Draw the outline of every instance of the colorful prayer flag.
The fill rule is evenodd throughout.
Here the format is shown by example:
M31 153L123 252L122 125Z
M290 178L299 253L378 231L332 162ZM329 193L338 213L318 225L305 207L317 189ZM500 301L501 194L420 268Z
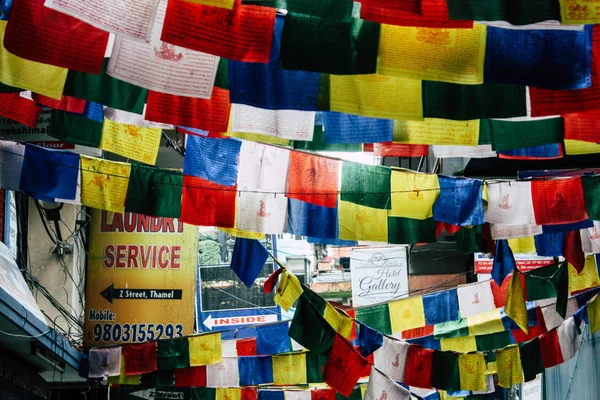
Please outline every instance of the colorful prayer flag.
M196 336L192 336L188 337L190 366L194 367L219 363L222 361L221 333L213 333L209 334Z
M124 209L131 169L131 164L117 162L89 157L81 155L81 173L82 177L81 190L81 202L85 205L94 208L121 213Z

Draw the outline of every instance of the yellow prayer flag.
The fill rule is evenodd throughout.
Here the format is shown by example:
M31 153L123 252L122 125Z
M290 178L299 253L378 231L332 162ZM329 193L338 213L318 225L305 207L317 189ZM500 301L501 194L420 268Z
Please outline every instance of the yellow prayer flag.
M508 243L513 253L520 253L524 254L529 253L537 253L534 236L528 236L526 237L508 239Z
M367 385L365 384L361 384L360 386L361 394L361 398L364 399L367 387Z
M282 271L282 272L279 278L279 282L275 296L273 300L286 311L288 311L303 292L301 285L297 277L296 277L286 269Z
M215 400L241 400L241 389L239 388L216 388L216 391Z
M233 9L234 3L235 5L235 0L185 0L193 3L205 5L216 7L231 9Z
M505 331L505 329L501 319L500 309L495 309L485 312L467 317L467 322L469 329L469 335L482 335Z
M418 79L467 84L483 84L484 63L486 40L486 26L475 23L472 29L426 28L398 26L382 24L378 54L377 74L392 75L409 77Z
M347 240L359 240L379 242L388 242L388 211L384 209L380 209L363 206L350 202L339 199L338 206L339 238Z
M221 333L214 333L210 334L188 337L189 354L190 362L190 366L200 366L218 363L222 361Z
M527 335L528 331L528 318L523 289L517 270L513 274L507 291L505 307L505 312Z
M392 333L398 333L402 331L425 326L426 326L422 296L412 297L394 301L388 303L391 325Z
M421 80L372 74L365 75L330 75L330 110L340 112L378 118L423 120L422 100L422 85Z
M596 24L600 23L600 8L595 0L559 0L561 11L561 24Z
M433 205L439 194L439 184L437 174L424 174L392 169L391 174L391 197L392 209L388 211L388 215L396 217L402 217L422 220L433 217L432 209Z
M327 322L331 325L336 332L348 339L351 337L352 333L353 321L347 314L343 313L343 311L339 311L329 303L326 303L325 310L323 316Z
M497 375L497 362L495 361L488 361L486 367L486 376L491 375Z
M486 209L487 211L489 193L488 186L488 185L484 180L484 184L482 188L482 200L484 205L484 209Z
M574 266L569 263L568 268L568 285L570 293L587 289L598 286L600 286L600 278L599 276L595 258L592 254L591 256L586 257L584 267L580 274L578 273Z
M600 330L600 295L596 295L593 300L588 303L587 310L587 314L591 332L593 334Z
M146 128L130 124L121 123L105 118L102 127L102 135L99 148L122 156L134 160L153 165L155 164L160 144L161 136L161 128Z
M68 72L68 69L32 61L19 57L7 51L3 45L7 21L1 20L0 23L0 82L7 85L28 90L59 100L62 96Z
M480 120L475 120L457 121L434 118L426 118L422 121L408 121L398 120L394 121L393 138L394 142L409 144L448 145L475 146L478 145Z
M108 376L107 381L108 385L114 385L118 384L129 385L139 385L141 382L141 375L125 375L125 359L123 355L121 355L120 374L119 376Z
M289 353L291 354L273 355L272 358L272 362L274 381L274 385L294 385L307 383L306 362L306 353Z
M574 155L591 154L600 153L600 144L590 142L568 139L564 139L565 151L566 155Z
M485 362L483 353L471 353L469 354L459 354L458 358L460 381L461 390L482 391L486 391Z
M226 228L218 227L219 230L224 232L234 237L243 238L260 240L264 239L265 235L264 233L254 232L242 230L235 228ZM237 222L237 218L233 221Z
M460 336L462 337L448 338L444 338L440 340L440 346L441 350L446 351L453 351L459 353L467 353L472 352L477 350L476 340L474 336Z
M283 146L290 146L290 140L268 135L255 133L235 132L225 132L224 136L232 137L240 139L262 143Z
M519 346L512 346L496 351L496 360L498 375L498 385L505 388L509 388L516 384L523 382L523 376L520 357Z
M89 157L81 155L81 200L82 204L90 207L119 213L123 212L129 181L131 169L131 164L111 161L107 160Z

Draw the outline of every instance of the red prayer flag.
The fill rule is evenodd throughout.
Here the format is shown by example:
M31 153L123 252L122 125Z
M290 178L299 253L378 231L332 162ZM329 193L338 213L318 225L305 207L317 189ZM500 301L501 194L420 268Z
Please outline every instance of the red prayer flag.
M431 335L435 334L434 333L434 325L425 325L427 326L402 331L402 339L410 339L423 337Z
M163 123L200 129L211 132L227 132L231 105L229 99L229 91L218 87L214 87L211 99L203 99L173 95L151 91L148 91L147 105L145 119Z
M81 114L85 112L86 100L68 96L62 96L60 100L58 100L36 93L32 93L32 97L35 102L43 106L59 110Z
M10 53L26 59L79 71L100 74L109 34L78 19L44 6L44 0L14 0L4 39L4 46Z
M600 29L594 25L593 31L591 76L592 84L591 88L572 90L551 90L532 87L529 88L531 103L531 113L532 117L555 115L583 112L590 110L600 109Z
M336 334L333 341L323 373L324 380L327 384L345 397L349 397L359 379L370 374L370 370L371 366L363 356L353 347L351 343L340 335Z
M582 244L580 232L579 230L574 230L568 232L565 238L563 249L563 255L568 262L575 267L575 268L579 274L584 269L585 261L585 255L582 248Z
M236 341L237 356L257 356L256 342L256 338L248 338L246 339L240 339Z
M557 331L558 330L554 329L545 334L541 335L539 339L543 362L545 368L550 368L556 365L561 364L564 362Z
M311 390L311 400L336 400L336 393L334 390L330 389L319 389L317 390Z
M564 116L565 139L584 141L594 143L600 143L600 113L588 113L586 114L572 114Z
M588 219L584 199L583 190L580 177L573 177L573 178L542 180L533 180L531 186L536 224L541 225L564 224L579 222Z
M290 163L288 173L288 192L287 197L330 208L335 208L337 203L338 185L338 181L340 166L339 160L318 156L296 151L291 151L290 156Z
M225 186L197 177L184 175L183 186L181 221L182 222L200 226L217 226L225 228L233 228L235 220L236 196L236 187Z
M523 343L533 339L543 334L547 331L542 311L540 307L536 307L536 313L538 324L534 326L529 326L528 331L526 335L522 329L511 330L516 343ZM524 294L526 294L526 290L524 288ZM520 273L520 277L524 276ZM497 304L496 307L500 307ZM523 285L523 279L522 282Z
M366 5L378 6L399 11L402 11L414 14L421 14L422 0L361 0L361 8Z
M157 370L157 342L149 342L147 343L123 346L122 351L125 362L125 375L135 375L153 372Z
M257 400L257 389L255 388L242 388L241 391L241 400Z
M509 285L512 278L512 273L507 275L503 281L500 287L493 279L489 281L492 291L494 302L496 308L504 307L505 305L506 297ZM525 274L519 274L519 278L521 281L521 285L523 289L523 293L525 297L525 300L527 300L526 284Z
M193 367L179 369L175 369L175 374L174 372L175 380L175 387L205 387L207 383L206 372L206 366L199 366Z
M0 115L30 127L36 128L38 123L39 118L42 111L42 108L36 105L34 101L28 99L23 97L18 93L9 93L5 94L0 94Z
M169 0L161 40L168 43L242 62L256 62L265 63L269 62L276 14L276 8L251 5L242 5L241 1L237 1L233 9L229 9L198 4L184 0Z
M373 145L374 155L381 157L419 157L428 155L429 146L427 145L404 144L400 143L388 142L381 143L374 143Z
M422 388L432 388L432 372L433 356L434 350L423 348L419 346L411 345L408 350L405 369L405 376L404 383L410 386L414 386Z
M441 233L445 230L450 235L455 233L459 231L462 227L448 223L436 221L436 237L439 237Z
M363 146L363 152L368 152L366 153L374 152L374 144L372 143L364 143Z
M473 28L473 21L450 20L448 8L446 0L421 0L421 13L395 9L387 5L376 2L369 1L361 3L361 18L375 22L393 25L435 28Z
M263 288L265 294L271 293L277 283L279 275L283 272L284 268L280 268L277 270L265 281L264 286L264 290Z

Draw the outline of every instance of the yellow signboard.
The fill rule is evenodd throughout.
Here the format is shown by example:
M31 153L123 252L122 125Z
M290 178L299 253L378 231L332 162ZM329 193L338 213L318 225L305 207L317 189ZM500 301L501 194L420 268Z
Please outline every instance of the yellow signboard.
M86 309L84 345L134 343L178 337L193 333L197 262L198 228L171 218L157 218L131 213L121 214L92 209L89 250L87 268Z

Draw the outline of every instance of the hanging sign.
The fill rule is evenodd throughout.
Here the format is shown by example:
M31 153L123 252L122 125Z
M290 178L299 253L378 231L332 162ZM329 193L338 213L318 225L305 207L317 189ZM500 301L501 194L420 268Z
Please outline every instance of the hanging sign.
M352 298L354 307L364 306L383 302L408 296L408 276L407 247L403 246L394 247L362 249L352 249L350 257L352 284Z
M103 344L133 343L184 336L193 333L198 234L197 227L185 224L173 218L156 218L134 213L119 214L92 209L87 275L85 332L84 344L92 346Z
M527 272L542 267L547 266L554 263L554 257L543 257L532 254L522 254L516 253L514 256L518 270L522 272ZM493 266L493 258L486 257L486 255L482 253L475 253L475 273L480 274L491 274Z

